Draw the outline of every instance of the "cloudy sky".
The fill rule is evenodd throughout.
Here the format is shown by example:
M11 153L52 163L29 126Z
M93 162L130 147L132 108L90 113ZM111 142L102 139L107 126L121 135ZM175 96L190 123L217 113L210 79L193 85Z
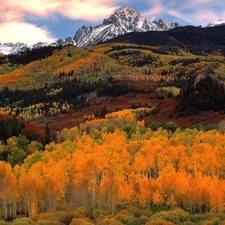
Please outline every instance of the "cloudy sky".
M73 36L82 25L93 26L100 24L104 18L108 18L116 9L125 6L133 7L136 11L152 20L157 20L160 18L174 22L176 21L183 25L205 25L212 21L225 18L225 5L223 0L190 0L186 1L180 0L1 0L0 9L0 43L13 42L24 42L29 44L33 44L42 41L51 41L55 39L64 38L68 36Z

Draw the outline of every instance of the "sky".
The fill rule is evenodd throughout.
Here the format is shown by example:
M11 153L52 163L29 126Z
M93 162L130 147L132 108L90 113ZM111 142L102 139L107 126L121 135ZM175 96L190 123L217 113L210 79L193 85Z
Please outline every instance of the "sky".
M212 21L216 21L225 18L225 5L223 0L1 0L0 9L0 43L19 42L23 42L31 45L40 42L51 42L58 39L70 36L73 37L78 29L84 25L87 26L95 26L101 24L103 20L115 12L115 10L121 7L126 6L133 8L142 15L152 20L158 21L161 18L171 22L178 22L182 25L192 25L196 26L201 25L205 25Z

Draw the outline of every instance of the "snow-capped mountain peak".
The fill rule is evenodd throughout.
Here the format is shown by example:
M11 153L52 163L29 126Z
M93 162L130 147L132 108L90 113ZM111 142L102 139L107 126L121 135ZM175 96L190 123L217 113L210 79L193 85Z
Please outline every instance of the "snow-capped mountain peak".
M0 53L8 55L9 54L14 54L19 51L22 50L20 51L24 51L28 49L30 47L27 44L18 42L16 43L7 43L1 44L0 42Z
M208 24L203 27L212 27L216 26L225 25L225 20L224 19L220 19L216 21L212 21Z
M108 19L104 19L103 23L97 26L93 27L82 26L76 33L74 37L68 37L64 39L60 39L53 43L46 43L40 42L34 45L29 46L23 43L18 43L14 44L12 43L4 44L0 44L0 53L7 54L13 54L30 49L34 49L43 47L48 46L57 46L74 45L78 47L84 47L106 41L113 38L127 33L134 32L159 31L166 31L173 28L182 26L178 23L174 23L165 21L166 20L160 19L158 22L149 20L148 18L141 15L132 8L126 6L116 10Z
M116 10L108 19L104 19L103 23L97 26L93 27L88 27L84 26L78 30L74 37L75 42L78 47L84 47L102 42L127 33L134 32L158 31L164 31L178 27L182 26L178 23L168 22L162 19L159 20L159 22L149 20L149 19L141 15L132 8L126 6Z

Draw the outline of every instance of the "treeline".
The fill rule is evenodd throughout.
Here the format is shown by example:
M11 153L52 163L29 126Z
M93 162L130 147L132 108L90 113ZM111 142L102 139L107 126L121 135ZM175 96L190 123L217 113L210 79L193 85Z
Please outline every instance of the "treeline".
M0 142L3 143L7 143L7 140L13 136L17 137L21 135L25 136L27 140L32 141L36 141L40 142L44 145L49 143L54 137L54 133L49 129L48 124L46 124L45 129L45 130L35 126L36 125L29 124L22 120L13 116L12 118L0 119Z
M187 86L183 87L181 97L181 109L180 116L187 116L191 115L196 114L200 111L206 111L211 110L218 111L222 113L224 113L225 109L225 104L224 100L225 98L225 94L224 85L217 80L209 76L206 77L201 79L195 84L191 82L189 82Z
M7 139L13 136L17 136L22 133L22 128L26 127L25 126L24 123L20 122L14 117L11 119L0 119L0 140L3 140L1 141L6 142Z
M53 132L49 128L48 124L46 122L45 129L42 129L30 124L28 124L14 116L10 119L11 118L4 119L0 119L0 144L7 144L9 139L13 137L17 137L22 136L29 142L35 141L39 142L43 145L49 144L54 138L55 136ZM1 160L7 161L7 157L1 157Z
M225 52L225 47L224 49L225 43L223 37L225 33L225 29L224 26L220 26L207 28L203 28L190 26L181 27L177 28L164 32L151 31L142 33L136 32L117 37L107 41L106 43L131 43L140 45L155 46L160 46L156 49L155 53L166 54L179 54L177 48L181 48L188 52L191 52L192 54L205 56L206 55L218 53L224 56Z
M88 82L81 82L75 78L69 81L59 81L52 85L47 85L47 83L45 87L39 89L25 90L11 90L6 87L0 91L0 108L2 112L11 115L15 116L19 116L24 119L29 121L34 120L36 116L48 116L67 112L70 108L78 110L82 109L84 107L88 106L88 101L85 101L87 98L86 94L103 87L106 81L99 81L94 83Z
M11 54L7 56L8 60L11 64L21 64L25 65L31 62L36 60L43 59L50 56L57 50L61 50L62 48L62 46L45 46L38 48L28 49L25 51L21 52L17 54Z
M57 83L50 85L46 84L45 87L39 89L25 90L18 90L20 89L11 90L6 87L0 91L0 112L10 115L14 116L18 116L27 121L31 121L39 118L45 116L50 116L55 115L61 113L67 113L69 109L76 110L81 110L85 107L89 107L90 101L95 99L98 96L103 96L115 97L120 96L126 94L130 92L142 92L143 90L135 88L128 84L124 83L120 83L114 79L110 76L106 81L101 79L95 82L82 82L78 79L74 78L70 80L66 80L62 81L60 79Z
M131 206L135 206L140 209L152 210L156 207L178 207L192 214L214 212L223 212L225 208L224 158L225 146L224 132L213 130L206 132L188 128L182 131L179 127L175 130L159 128L155 131L144 126L142 121L135 122L135 115L130 109L106 115L105 120L86 121L92 128L88 134L82 131L85 125L63 130L61 134L65 141L57 144L53 142L45 146L45 151L34 151L25 159L23 164L15 165L13 169L9 164L0 161L0 171L4 171L0 177L1 193L0 205L3 218L15 218L19 216L30 216L39 213L54 211L72 211L81 207L88 210L88 216L94 219L96 210L113 214ZM15 139L10 139L10 144L15 146ZM98 124L104 125L102 129L98 129ZM131 128L132 132L128 135Z

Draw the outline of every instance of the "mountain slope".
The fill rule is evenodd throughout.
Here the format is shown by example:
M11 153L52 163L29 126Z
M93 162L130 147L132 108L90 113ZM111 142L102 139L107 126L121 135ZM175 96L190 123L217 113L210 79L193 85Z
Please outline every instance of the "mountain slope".
M219 51L223 56L225 53L225 38L224 40L225 32L225 26L220 26L203 28L191 26L187 26L185 27L181 27L170 30L165 32L161 32L151 31L143 33L136 33L136 32L123 35L107 41L104 43L131 43L140 45L157 46L175 46L184 49L185 51L189 51L194 54L201 55L211 54L214 52Z
M44 127L47 122L55 130L61 130L65 127L69 127L83 123L86 119L85 115L91 118L95 115L101 118L107 111L112 112L119 109L142 107L148 107L155 110L150 114L143 114L143 119L148 123L154 121L173 121L180 124L184 127L192 122L179 117L179 99L170 97L196 78L205 75L212 75L222 81L225 77L225 69L223 52L225 44L223 37L225 29L221 27L209 28L183 27L164 32L158 32L130 33L114 39L114 43L106 43L85 48L79 48L72 46L49 50L49 56L45 57L37 51L35 55L35 61L25 60L31 56L25 52L18 55L0 56L0 65L0 107L3 112L10 115L15 115ZM215 113L218 122L223 116ZM207 119L204 123L213 122L214 116L211 120ZM136 43L140 44L127 44L127 42ZM198 123L200 117L195 117ZM115 40L123 43L115 43Z
M104 20L103 24L93 27L88 27L84 26L78 30L74 37L75 42L78 47L84 47L102 42L127 33L135 32L158 31L164 31L182 26L178 23L168 22L162 19L159 20L159 22L151 21L147 18L141 15L133 9L128 7L124 7L115 11L109 18Z

